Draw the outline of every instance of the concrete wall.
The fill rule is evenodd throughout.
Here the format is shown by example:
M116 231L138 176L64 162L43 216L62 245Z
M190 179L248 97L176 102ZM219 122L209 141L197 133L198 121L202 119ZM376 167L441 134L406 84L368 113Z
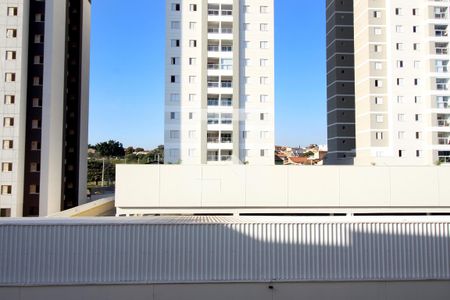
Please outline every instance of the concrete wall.
M155 166L118 165L117 170L116 201L117 214L176 213L182 213L192 210L199 212L203 209L217 212L226 210L231 213L258 211L276 212L283 209L293 213L304 210L329 210L333 212L359 210L375 212L389 211L395 209L399 212L450 212L450 167L323 167L249 166Z
M51 300L55 299L76 300L80 299L117 300L121 299L138 300L192 300L214 299L219 300L237 299L283 300L294 299L323 300L327 299L342 300L364 299L369 300L421 300L425 299L432 300L447 300L450 293L450 283L446 281L438 282L429 281L425 282L370 282L352 283L348 282L334 283L330 282L314 283L281 283L273 284L269 283L215 284L156 285L84 286L54 287L28 287L0 288L0 295L2 299L17 300Z

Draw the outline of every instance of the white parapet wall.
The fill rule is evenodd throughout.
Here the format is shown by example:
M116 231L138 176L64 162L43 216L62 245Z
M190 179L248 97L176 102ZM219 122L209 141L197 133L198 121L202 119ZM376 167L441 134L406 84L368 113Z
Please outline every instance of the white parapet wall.
M282 214L335 213L450 213L450 167L349 167L328 166L318 167L278 166L208 166L162 165L158 166L140 165L117 165L116 200L117 215L188 214L200 213L211 214L234 214L259 213L263 214L278 213Z

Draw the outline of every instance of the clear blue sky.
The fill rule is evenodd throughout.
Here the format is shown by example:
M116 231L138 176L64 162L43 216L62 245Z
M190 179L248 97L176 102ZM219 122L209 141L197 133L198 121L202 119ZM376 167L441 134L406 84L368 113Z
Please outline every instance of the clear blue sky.
M89 142L93 144L110 139L118 140L126 146L140 146L146 148L152 148L163 143L164 64L165 14L165 0L94 0L92 6L92 32ZM325 0L275 0L276 76L276 144L293 146L313 143L326 144L326 59L325 36Z

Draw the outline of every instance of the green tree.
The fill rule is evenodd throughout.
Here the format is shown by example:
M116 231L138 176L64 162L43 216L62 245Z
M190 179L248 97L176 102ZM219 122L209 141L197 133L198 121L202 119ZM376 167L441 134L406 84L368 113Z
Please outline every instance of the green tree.
M125 150L122 143L118 142L119 141L109 140L111 141L99 143L95 147L96 149L102 157L124 157L125 153Z
M131 147L127 147L125 150L125 155L129 155L133 154L135 150L134 149L134 148L130 146Z

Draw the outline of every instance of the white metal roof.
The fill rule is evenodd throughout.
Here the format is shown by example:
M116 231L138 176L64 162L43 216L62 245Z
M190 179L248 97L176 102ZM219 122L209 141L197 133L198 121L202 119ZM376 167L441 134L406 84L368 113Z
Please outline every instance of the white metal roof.
M427 280L450 280L450 218L441 217L401 218L298 218L175 217L171 218L140 218L126 219L106 218L74 220L35 219L0 221L0 286L145 283L230 282L315 281Z

